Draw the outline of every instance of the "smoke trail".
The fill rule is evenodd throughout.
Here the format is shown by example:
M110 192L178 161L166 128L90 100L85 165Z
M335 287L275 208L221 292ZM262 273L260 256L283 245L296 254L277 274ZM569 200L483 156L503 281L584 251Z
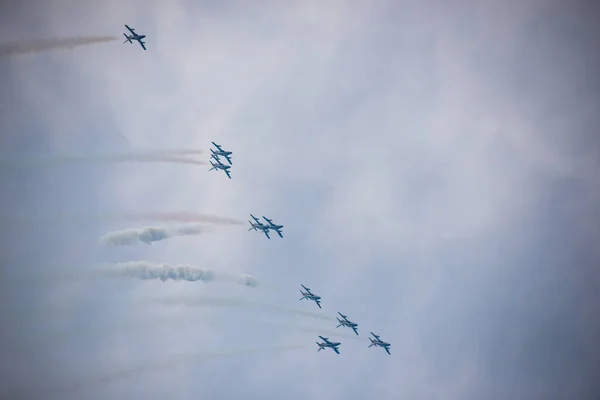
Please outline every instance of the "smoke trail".
M149 149L145 150L141 149L137 149L130 152L136 154L141 154L145 153L149 154L176 155L199 155L204 153L204 150L194 149Z
M177 236L185 236L198 235L202 233L214 231L211 227L200 225L186 225L172 228L166 227L156 227L132 228L108 232L107 234L100 239L100 242L106 245L123 246L133 245L140 242L150 244L153 242L160 241Z
M205 222L217 224L244 225L244 221L230 218L221 217L205 214L186 212L180 212L178 213L147 213L123 215L119 219L144 220L166 221L177 222Z
M175 155L159 154L135 154L82 155L62 155L50 156L28 157L22 157L10 159L4 158L0 159L3 164L7 164L13 166L29 167L37 165L42 165L60 163L109 163L128 162L169 163L200 165L207 165L206 162L184 157L179 157Z
M117 40L118 38L114 36L90 36L88 37L74 37L32 40L28 41L0 44L0 57L6 57L14 55L64 49L71 49L78 46L109 42Z
M97 385L106 385L121 380L152 372L159 372L196 363L217 359L221 357L250 355L257 354L264 354L295 350L312 347L312 345L304 344L281 346L275 346L262 348L248 349L229 350L201 353L184 354L173 356L165 360L152 363L147 363L140 366L113 372L108 374L91 379L85 382L76 383L72 385L48 390L56 394L64 392L76 391Z
M335 321L334 318L321 314L313 312L286 308L271 304L263 304L254 302L250 302L242 299L213 298L209 297L196 298L184 297L171 297L173 298L157 299L152 299L151 301L156 302L162 305L184 305L190 307L240 307L257 309L261 309L280 312L295 315L302 316L331 321Z
M138 262L116 263L96 269L97 272L109 275L126 276L138 278L144 280L154 280L158 279L164 282L168 280L194 282L200 281L205 282L218 281L227 282L231 282L253 287L258 286L258 281L254 276L245 274L241 275L234 275L223 273L218 273L212 270L186 265L153 264L147 261L136 261Z
M33 221L37 223L47 223L70 222L80 223L86 220L92 220L115 221L120 222L124 221L129 222L148 222L152 221L161 222L194 222L198 223L202 222L207 223L229 225L244 225L244 221L236 219L207 214L188 212L151 212L149 213L111 214L81 215L74 214L54 215L17 215L13 214L9 215L0 215L0 221L6 222L7 221L22 223Z
M145 280L160 280L164 282L168 280L194 282L226 282L239 284L252 287L258 286L259 282L254 276L246 274L239 275L215 271L187 265L153 264L147 261L130 262L100 265L89 268L67 269L47 274L37 273L27 277L22 277L14 279L11 287L19 291L19 285L37 283L45 283L49 281L63 282L67 281L106 278L115 278L130 277Z

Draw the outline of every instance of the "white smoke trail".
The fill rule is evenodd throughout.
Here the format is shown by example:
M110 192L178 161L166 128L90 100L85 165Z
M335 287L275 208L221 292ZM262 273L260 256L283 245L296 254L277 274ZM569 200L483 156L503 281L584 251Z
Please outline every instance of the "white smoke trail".
M91 36L87 37L71 37L63 38L41 39L0 44L0 57L6 57L21 54L33 53L63 49L71 49L78 46L109 42L117 40L119 37L111 36Z
M218 273L212 270L186 265L153 264L147 261L135 261L137 262L116 263L96 269L97 272L108 275L125 276L133 277L145 280L160 280L164 282L168 280L194 282L209 282L216 281L238 283L246 286L255 287L258 285L258 281L254 276L245 274L241 275L235 275L224 273Z
M190 236L213 231L213 228L201 225L193 224L174 227L155 227L133 228L113 231L109 232L99 240L105 245L120 246L127 246L136 244L140 242L150 244L153 242L160 241L177 236Z
M149 301L168 306L179 305L184 305L190 307L238 307L258 309L262 309L268 311L273 311L295 315L315 318L318 319L332 321L336 319L319 313L301 310L291 309L271 304L265 304L252 302L242 299L225 298L203 297L199 298L183 297L171 297L169 298L152 299Z

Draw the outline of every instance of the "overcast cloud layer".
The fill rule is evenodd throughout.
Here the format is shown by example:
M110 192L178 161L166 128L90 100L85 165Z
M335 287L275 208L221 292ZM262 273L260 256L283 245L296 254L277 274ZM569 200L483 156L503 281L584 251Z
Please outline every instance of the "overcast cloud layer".
M525 1L260 1L143 1L7 0L0 13L0 43L71 37L120 36L126 23L147 36L145 53L137 44L100 43L57 51L9 55L0 59L0 150L7 158L25 154L75 154L122 153L134 148L207 149L212 140L234 152L233 180L204 166L149 163L51 165L43 169L0 169L0 215L100 215L192 212L246 220L249 214L265 215L284 225L284 240L237 227L208 234L155 242L152 246L102 246L98 240L109 231L131 228L131 223L98 219L77 223L56 220L4 222L0 259L0 398L50 399L57 387L82 387L55 395L61 399L238 399L591 399L600 396L600 324L597 311L600 300L600 206L599 154L600 82L598 75L598 8L593 2ZM172 265L205 265L222 274L252 274L261 284L257 287L152 280L46 281L16 285L28 276L71 268L133 260ZM224 297L335 316L338 310L358 323L361 341L341 339L340 354L317 351L315 330L333 331L337 322L246 307L143 306L139 299L159 294L163 298ZM300 283L322 296L322 312L312 302L298 302ZM392 344L390 357L380 348L367 348L369 330ZM308 329L283 329L296 323Z

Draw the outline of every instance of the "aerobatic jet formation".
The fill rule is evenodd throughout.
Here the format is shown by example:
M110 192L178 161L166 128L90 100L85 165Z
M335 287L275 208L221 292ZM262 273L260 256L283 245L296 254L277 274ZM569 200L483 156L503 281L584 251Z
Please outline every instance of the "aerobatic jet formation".
M319 308L322 308L320 304L321 297L313 294L310 289L304 286L305 285L300 285L307 291L305 292L304 293L301 289L300 291L303 296L299 300L307 299L315 302Z
M209 170L209 171L214 170L222 170L225 172L229 179L231 179L231 176L229 170L231 167L232 166L222 164L217 158L216 163L213 163L211 160L210 163L212 167Z
M248 230L262 231L268 239L270 239L269 230L274 230L278 234L280 238L284 238L283 237L281 230L283 227L283 225L279 225L273 224L273 221L264 216L262 217L268 224L264 224L260 222L261 221L250 213L251 218L254 219L255 223L248 221L251 226Z
M358 324L350 321L348 320L347 316L344 315L338 312L338 314L343 318L341 319L340 319L336 317L339 323L340 324L336 326L339 328L341 326L348 327L352 329L355 333L357 335L358 335L357 328Z
M373 334L374 340L373 338L369 338L370 342L371 340L371 345L368 346L369 348L374 346L379 347L383 347L388 354L391 355L389 348L392 345L389 343L387 343L381 340L380 337L372 332L370 332L372 336Z
M318 351L324 350L326 348L331 348L335 353L340 354L338 347L341 343L339 342L330 342L329 339L322 336L318 336L325 342L321 343L317 342L316 343L319 347Z
M211 148L210 150L212 154L211 157L212 158L219 162L220 161L219 157L224 157L231 166L232 162L230 157L233 153L230 151L226 151L220 146L222 145L217 144L214 142L211 143L217 148L217 151Z
M123 44L128 42L133 44L132 40L137 40L143 49L143 50L147 50L145 46L145 42L143 42L143 40L146 36L147 35L142 35L136 34L136 33L133 28L131 28L127 25L124 26L130 31L131 35L126 35L128 34L124 33L123 34L127 40L123 42Z

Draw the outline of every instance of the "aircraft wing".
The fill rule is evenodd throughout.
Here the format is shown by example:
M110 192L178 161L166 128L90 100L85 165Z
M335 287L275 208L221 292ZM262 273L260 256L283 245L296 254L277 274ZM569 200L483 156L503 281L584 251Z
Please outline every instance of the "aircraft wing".
M230 165L232 164L232 162L229 155L224 155L224 156Z
M276 230L276 233L280 236L278 237L283 238L282 232L280 230Z
M220 151L224 151L223 150L220 145L219 145L214 142L211 143Z
M251 219L252 217L257 224L258 225L262 225L262 224L256 217L251 214L250 213Z
M352 328L356 335L358 335L358 332L356 327L354 325Z
M310 289L303 285L301 285L307 292L307 293L311 294Z
M272 220L269 219L264 216L263 215L263 220L264 218L267 222L268 223L271 225L273 225L273 224Z
M141 39L139 42L140 44L143 49L143 50L147 50L146 46L145 48L145 44Z
M385 346L387 347L384 347L385 351L390 355L391 355L389 348L390 347Z
M339 349L338 351L337 345L336 347L332 347L333 351L334 350L336 354L340 354Z
M319 300L315 300L316 303L319 308L322 308L320 304L320 301Z
M267 230L263 230L263 232L266 236L269 240L270 238L270 237Z
M329 338L322 337L324 336L319 336L319 338L321 338L325 343L329 344L330 343L328 339Z
M129 30L132 35L136 35L135 31L127 25L124 26Z
M380 340L380 337L372 332L369 332L378 340Z
M228 169L224 169L224 171L228 177L230 180L231 178L231 177L230 173Z
M348 317L344 315L339 312L338 313L342 318L348 322L349 322L347 318Z

